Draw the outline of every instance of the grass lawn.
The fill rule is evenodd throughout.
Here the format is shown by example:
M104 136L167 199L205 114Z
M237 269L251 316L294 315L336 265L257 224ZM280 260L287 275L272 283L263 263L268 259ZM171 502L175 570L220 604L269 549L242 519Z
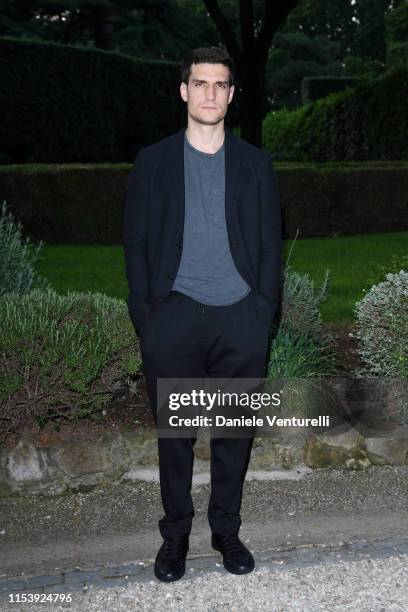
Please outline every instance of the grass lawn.
M313 238L297 240L290 256L290 264L298 272L308 274L318 288L321 284L327 267L331 271L328 300L322 305L323 321L338 323L353 321L353 307L356 301L364 295L363 289L368 287L367 283L373 262L383 265L389 265L393 255L408 255L408 232L391 233L327 238ZM119 245L108 246L78 245L45 245L41 252L41 257L37 264L38 272L47 277L56 292L63 294L70 290L100 292L123 299L127 296L127 284L125 276L123 248ZM285 241L284 257L287 258L293 241Z

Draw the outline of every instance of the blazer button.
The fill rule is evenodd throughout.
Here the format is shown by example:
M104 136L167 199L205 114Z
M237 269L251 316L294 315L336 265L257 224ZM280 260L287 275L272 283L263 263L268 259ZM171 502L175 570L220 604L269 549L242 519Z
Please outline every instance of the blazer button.
M176 243L176 247L180 249L182 247L182 243L180 241Z
M173 280L176 278L174 276L170 275L168 277L169 280Z

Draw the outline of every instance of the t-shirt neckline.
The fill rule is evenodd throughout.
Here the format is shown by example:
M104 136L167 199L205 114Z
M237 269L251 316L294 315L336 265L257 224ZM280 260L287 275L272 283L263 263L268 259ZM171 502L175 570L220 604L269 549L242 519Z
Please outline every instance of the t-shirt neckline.
M193 146L190 142L188 138L185 129L184 134L184 138L185 142L190 149L196 153L202 156L213 158L219 154L223 150L225 143L225 137L224 135L224 140L220 148L214 153L208 153L200 150Z

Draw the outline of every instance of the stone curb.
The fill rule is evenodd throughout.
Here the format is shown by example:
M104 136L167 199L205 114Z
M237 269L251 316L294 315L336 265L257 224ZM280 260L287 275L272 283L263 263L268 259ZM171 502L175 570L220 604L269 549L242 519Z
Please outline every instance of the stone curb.
M99 566L85 569L77 568L52 575L22 576L9 577L0 581L0 602L8 599L10 594L25 593L62 593L87 592L93 589L105 589L124 586L132 582L144 583L153 581L157 582L153 572L153 560L107 567ZM390 538L382 540L349 542L338 545L316 545L277 549L255 553L257 568L264 567L271 569L302 568L312 565L345 561L351 561L398 556L408 563L408 538ZM182 580L190 580L200 574L211 572L225 573L221 556L208 556L188 558L186 572Z
M61 444L38 447L28 440L21 439L12 450L0 446L0 498L15 494L24 495L56 495L70 491L90 489L98 485L120 480L134 480L137 473L147 469L157 469L157 442L156 431L117 433L106 432L97 438L90 440L68 441ZM292 470L299 467L312 469L326 467L360 469L374 465L408 465L408 428L401 428L385 438L383 431L376 437L364 437L355 429L345 426L330 434L318 435L307 430L299 431L278 431L276 437L255 438L249 466L250 471L263 471ZM208 440L199 436L194 447L196 472L209 472L210 450Z

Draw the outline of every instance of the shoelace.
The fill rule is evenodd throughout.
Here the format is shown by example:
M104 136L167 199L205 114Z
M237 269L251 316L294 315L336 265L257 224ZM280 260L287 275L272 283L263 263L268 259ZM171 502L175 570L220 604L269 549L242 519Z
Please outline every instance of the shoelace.
M186 546L186 542L181 538L169 538L164 540L163 547L163 555L167 559L176 559L182 557L184 553Z
M219 536L218 535L218 539L223 546L227 554L234 552L240 552L245 551L245 548L236 535L223 534Z

